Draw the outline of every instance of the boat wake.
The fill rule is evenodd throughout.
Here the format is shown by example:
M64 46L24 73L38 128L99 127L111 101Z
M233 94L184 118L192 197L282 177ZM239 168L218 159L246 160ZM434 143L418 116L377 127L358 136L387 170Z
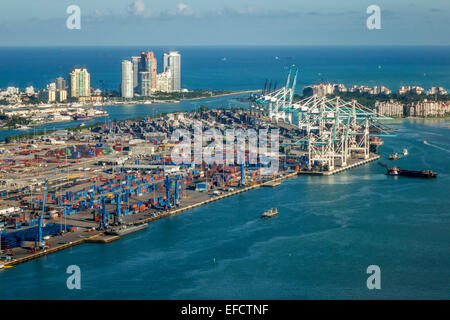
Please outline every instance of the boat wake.
M427 141L422 142L427 145L438 149L446 152L450 153L450 150L440 146L430 143Z

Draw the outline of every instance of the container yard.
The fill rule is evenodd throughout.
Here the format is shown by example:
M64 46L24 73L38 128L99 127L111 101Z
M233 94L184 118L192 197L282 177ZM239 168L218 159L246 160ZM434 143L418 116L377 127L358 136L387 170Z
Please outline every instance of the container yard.
M301 174L332 174L341 171L344 167L329 168L326 161L310 161L310 154L307 148L294 142L305 137L303 129L287 121L277 120L255 111L228 109L185 113L174 113L155 118L147 118L137 121L122 120L80 131L57 131L47 135L20 140L13 144L0 144L0 210L1 256L2 264L7 267L82 243L106 243L117 240L129 233L147 228L146 223L263 186L276 187L285 179ZM171 157L173 149L180 142L171 140L172 133L179 128L193 132L194 123L201 123L202 129L215 128L223 132L228 129L279 130L279 169L268 175L264 170L266 165L251 162L249 150L245 150L242 163L208 164L195 162L176 164ZM370 138L371 149L366 152L350 152L346 158L348 165L346 169L372 161L379 157L374 152L381 139ZM207 149L208 143L203 141L202 147Z

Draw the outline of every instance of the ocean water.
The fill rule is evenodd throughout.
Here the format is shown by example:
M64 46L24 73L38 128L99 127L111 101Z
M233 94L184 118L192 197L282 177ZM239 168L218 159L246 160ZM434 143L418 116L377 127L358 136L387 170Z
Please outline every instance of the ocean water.
M450 179L450 120L402 120L390 122L391 126L399 129L395 136L385 138L385 145L381 147L382 162L389 163L385 156L408 147L409 155L397 161L401 167L415 169L432 169L440 173L437 179L394 178L385 175L385 169L375 162L331 177L302 176L284 181L280 187L274 189L262 188L206 205L170 218L160 220L150 224L148 230L130 235L110 244L86 244L53 254L0 272L0 299L24 298L45 299L429 299L450 299L450 200L448 196ZM68 290L66 286L66 267L77 264L81 269L81 290ZM378 265L381 270L381 290L368 290L366 286L368 265ZM269 220L260 220L261 212L276 206L281 214Z
M190 89L226 89L231 90L258 89L263 87L266 79L276 81L279 88L286 80L287 68L294 64L301 69L297 84L298 91L305 85L322 81L342 83L348 86L355 84L376 85L384 85L394 90L401 85L421 85L427 88L438 85L450 89L450 46L432 47L409 46L403 47L328 47L324 46L270 47L261 46L245 47L150 47L100 47L0 48L0 89L11 85L24 88L30 84L40 89L60 75L66 78L72 67L87 67L91 75L91 85L96 88L118 89L121 79L121 61L146 50L153 50L158 60L158 68L161 72L163 53L172 50L178 50L182 55L182 87Z
M0 299L312 299L391 299L450 298L450 201L449 197L450 167L450 120L391 120L390 125L399 130L394 137L387 137L381 151L385 155L408 148L410 155L397 161L401 167L415 169L433 169L439 173L438 179L430 180L386 177L384 167L373 163L330 177L299 177L284 181L279 188L254 190L165 219L150 224L148 230L127 236L108 245L86 244L56 253L0 272ZM351 84L385 85L393 89L403 84L414 84L426 87L438 85L450 88L450 47L231 47L187 47L183 48L152 48L159 58L167 49L178 49L182 54L182 87L238 90L261 88L266 78L283 83L288 65L295 64L302 68L297 87L323 80ZM67 74L73 66L86 66L91 73L93 86L100 86L100 80L109 88L116 88L120 81L120 60L147 48L0 48L0 89L9 85L42 87L56 77ZM230 97L159 105L107 106L110 121L179 110L190 111L202 104L210 106L232 106L240 103ZM66 286L66 267L77 264L81 269L82 290L68 290ZM381 269L381 290L368 290L366 286L368 265L378 265ZM265 222L260 219L261 212L276 206L281 214ZM75 126L77 121L40 126L38 130ZM14 131L0 131L0 138L22 132ZM390 163L385 157L381 162Z

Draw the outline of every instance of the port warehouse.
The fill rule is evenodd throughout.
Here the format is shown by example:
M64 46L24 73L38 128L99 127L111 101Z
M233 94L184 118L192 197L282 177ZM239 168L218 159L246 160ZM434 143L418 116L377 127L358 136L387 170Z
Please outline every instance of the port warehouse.
M212 198L266 183L272 179L298 172L331 174L376 159L375 148L382 142L377 136L381 131L380 126L360 120L370 114L359 112L351 129L364 132L352 136L351 142L357 144L354 148L330 154L330 150L339 147L345 132L342 127L334 130L332 126L348 119L323 115L328 124L307 132L301 125L292 123L285 115L277 119L266 110L248 110L224 109L187 113L176 113L152 119L148 118L137 121L121 121L104 124L92 129L75 132L60 131L44 136L24 139L14 144L4 144L0 147L1 181L2 229L1 233L3 257L12 258L25 256L35 249L30 243L37 240L40 227L46 242L46 247L57 246L65 242L97 234L110 225L134 223L145 217L151 219L164 216L167 211L180 207L190 207L199 203L206 203ZM194 120L202 123L203 128L236 129L278 129L280 133L280 171L273 176L262 175L263 164L249 164L249 155L246 149L244 164L210 165L204 164L174 164L170 156L175 143L170 140L171 133L179 127L192 131ZM329 133L326 145L323 140L327 132L342 132L334 141ZM322 142L323 148L303 142L307 138ZM265 99L264 95L254 99Z

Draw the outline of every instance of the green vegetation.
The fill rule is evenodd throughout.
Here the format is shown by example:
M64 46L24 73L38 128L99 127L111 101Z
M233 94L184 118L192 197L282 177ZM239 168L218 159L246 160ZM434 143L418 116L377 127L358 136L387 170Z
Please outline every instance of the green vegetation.
M4 122L4 127L7 127L8 129L12 129L16 127L18 125L27 125L31 122L29 119L21 117L15 115L11 117L6 116L4 115L0 115L0 120Z
M150 99L161 100L177 100L196 99L203 98L225 94L232 92L225 90L193 90L188 92L172 92L168 93L162 92L157 92L153 94L150 97L136 96L132 98L123 98L119 96L113 95L109 95L112 101L145 101Z

